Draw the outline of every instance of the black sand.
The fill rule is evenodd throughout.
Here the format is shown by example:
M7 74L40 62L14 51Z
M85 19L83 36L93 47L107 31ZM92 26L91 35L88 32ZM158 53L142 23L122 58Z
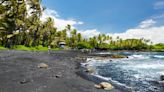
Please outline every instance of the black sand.
M50 54L47 53L49 52L37 52L17 51L0 51L0 92L121 92L120 90L114 89L110 91L106 91L98 89L95 88L93 82L86 80L82 78L78 75L76 73L78 69L78 64L85 61L84 58L80 58L82 57L86 57L87 56L83 53L78 52L74 51L57 51ZM42 69L37 67L39 63L45 63L49 65L49 69Z

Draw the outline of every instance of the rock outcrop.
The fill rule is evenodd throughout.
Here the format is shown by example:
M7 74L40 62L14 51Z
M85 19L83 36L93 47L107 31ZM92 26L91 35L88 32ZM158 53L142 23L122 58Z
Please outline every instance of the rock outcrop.
M164 75L161 75L160 77L161 81L164 81Z
M38 63L38 68L48 68L49 66L48 65L44 63L40 63L39 65Z
M97 88L100 89L108 90L112 90L114 88L110 83L106 82L102 82L99 84L94 86Z

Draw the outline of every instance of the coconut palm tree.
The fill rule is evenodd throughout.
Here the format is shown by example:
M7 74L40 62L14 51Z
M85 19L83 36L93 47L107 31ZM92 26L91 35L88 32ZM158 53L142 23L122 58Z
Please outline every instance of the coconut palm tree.
M81 33L78 33L77 36L77 41L80 42L82 41L82 37Z

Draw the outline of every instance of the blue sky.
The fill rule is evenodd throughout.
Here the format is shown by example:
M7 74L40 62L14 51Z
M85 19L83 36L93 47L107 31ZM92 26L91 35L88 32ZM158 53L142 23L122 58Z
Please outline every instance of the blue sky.
M81 29L96 28L104 33L115 32L122 32L129 28L135 27L136 26L142 21L152 16L154 16L162 13L163 12L164 12L162 9L154 9L154 3L161 0L47 0L43 0L43 5L47 7L48 8L56 10L61 17L66 18L71 18L79 20L84 22L84 25L81 25L77 27Z
M127 32L128 30L133 28L134 29L142 24L142 22L144 23L156 27L160 27L164 25L164 0L42 0L42 5L47 7L47 9L50 9L55 11L62 19L69 20L81 21L85 24L79 25L74 25L77 29L82 30L95 29L102 33L108 34L121 33Z

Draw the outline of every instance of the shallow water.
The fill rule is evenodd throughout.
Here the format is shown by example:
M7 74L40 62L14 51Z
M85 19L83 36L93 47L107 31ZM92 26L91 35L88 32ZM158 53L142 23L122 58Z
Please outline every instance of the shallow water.
M129 58L125 59L113 59L112 62L108 62L110 60L103 60L107 62L102 62L100 59L101 62L97 62L99 61L94 59L92 59L87 63L91 66L94 67L96 71L95 75L101 76L102 78L109 79L107 78L114 80L112 81L117 81L122 84L126 85L128 87L132 87L135 92L164 92L164 88L159 84L160 79L160 75L164 74L164 53L160 52L134 52L136 53L128 52L118 52L116 53L128 55ZM103 54L102 52L101 54Z

